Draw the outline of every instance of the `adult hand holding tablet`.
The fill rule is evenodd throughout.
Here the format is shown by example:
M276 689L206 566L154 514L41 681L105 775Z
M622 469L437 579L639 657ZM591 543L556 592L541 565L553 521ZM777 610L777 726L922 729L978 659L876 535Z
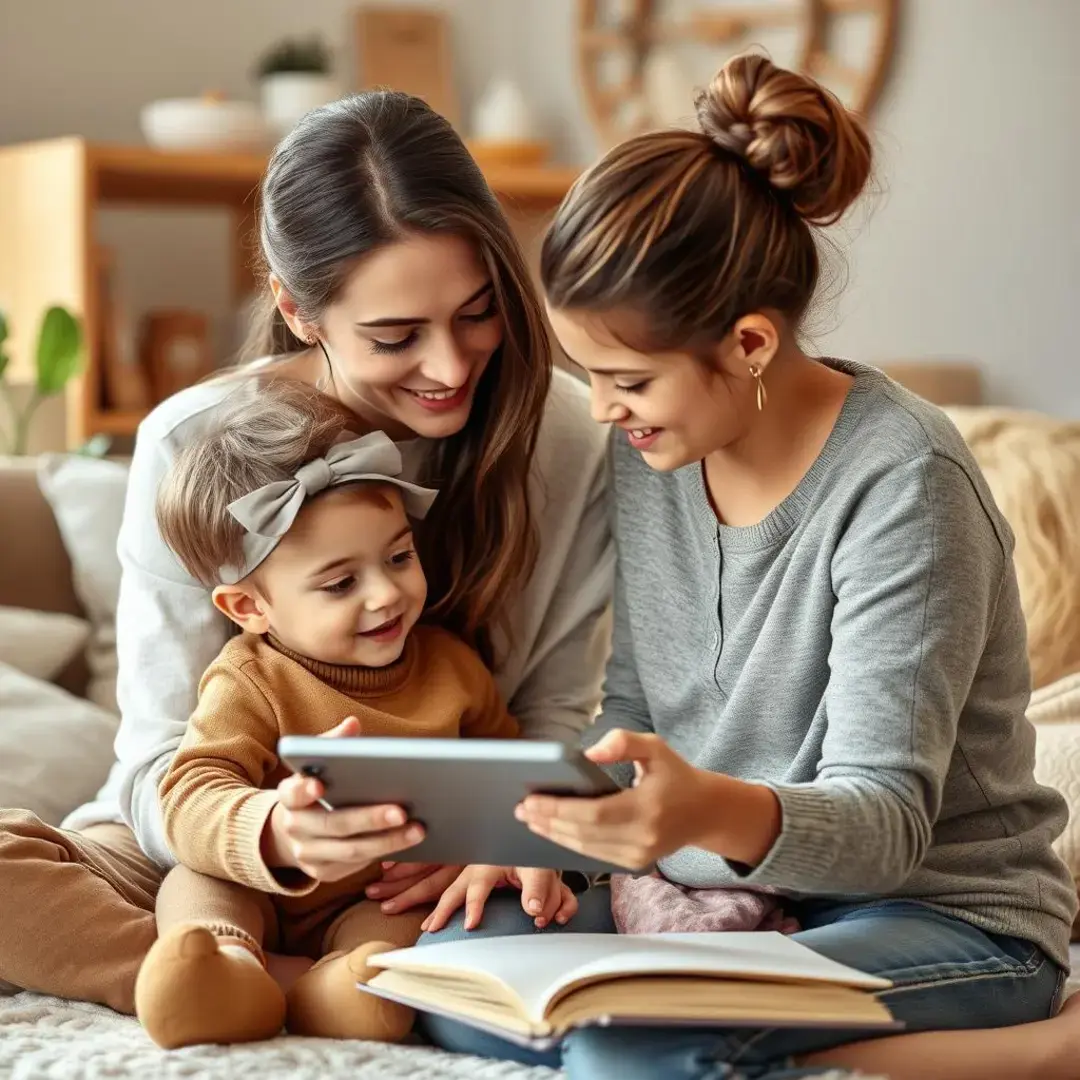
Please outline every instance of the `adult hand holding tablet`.
M278 744L279 757L298 775L297 783L315 779L321 787L320 804L336 814L348 809L350 815L366 812L360 823L370 825L370 815L381 815L396 851L408 846L408 860L416 862L531 867L588 872L613 872L624 867L577 853L535 834L515 818L515 807L529 794L540 793L588 799L618 793L618 785L581 753L560 743L518 740L376 738L334 739L285 736ZM390 825L390 816L395 806L408 814L409 826ZM419 824L424 837L416 844L407 830ZM366 851L373 841L364 836L356 841Z

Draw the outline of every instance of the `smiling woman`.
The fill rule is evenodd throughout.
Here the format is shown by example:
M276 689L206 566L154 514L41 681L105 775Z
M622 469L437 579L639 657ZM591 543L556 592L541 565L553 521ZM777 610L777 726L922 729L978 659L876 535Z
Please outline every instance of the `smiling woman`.
M264 318L248 347L251 357L301 353L282 367L282 373L321 385L370 425L401 439L413 434L437 441L427 456L424 477L443 491L430 531L440 544L421 550L431 578L433 609L441 619L492 660L491 634L503 596L523 582L536 556L530 508L519 480L529 464L550 380L550 352L540 310L519 250L495 197L449 123L413 98L395 93L352 97L309 114L274 152L261 188L260 235L270 289Z
M494 296L495 286L475 245L457 234L408 234L398 242L375 251L345 277L337 300L324 311L317 329L308 329L298 314L295 301L275 275L270 280L278 306L305 336L318 342L315 365L324 364L326 379L341 401L369 423L399 437L442 438L459 432L468 418L478 388L494 354L503 341L503 320ZM434 265L442 268L438 278L429 273Z
M528 737L576 741L598 702L613 563L606 508L604 434L590 419L584 386L565 373L554 375L540 304L501 208L451 125L416 98L382 90L350 97L310 113L276 149L261 185L259 219L266 303L247 350L259 363L183 391L158 407L140 426L118 549L123 573L117 619L121 721L112 784L59 831L17 812L0 812L0 980L49 993L100 1001L130 1013L135 976L154 935L153 893L174 856L162 825L160 786L188 726L200 681L229 636L204 581L177 562L155 523L154 503L173 462L214 425L233 397L251 400L272 381L296 380L337 400L357 436L379 429L399 441L407 472L441 493L415 536L430 598L422 616L470 643L494 672L498 690ZM398 866L370 891L391 914L438 897L457 872ZM355 647L390 649L400 643L393 620L416 600L358 620ZM352 571L336 570L308 597L326 613L351 611L356 589ZM356 502L325 518L336 539L369 523ZM375 859L403 847L400 830L393 841L352 836ZM330 815L317 815L311 841L325 846L342 827ZM260 425L258 409L244 414L244 425ZM307 602L289 625L309 622Z

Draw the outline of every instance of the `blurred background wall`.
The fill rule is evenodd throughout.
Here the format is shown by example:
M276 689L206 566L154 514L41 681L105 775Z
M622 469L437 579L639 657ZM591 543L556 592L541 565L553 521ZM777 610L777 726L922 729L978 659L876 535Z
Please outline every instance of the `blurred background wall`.
M848 254L851 287L838 308L826 309L816 323L816 347L867 361L953 357L976 359L984 368L988 400L1080 416L1080 356L1074 332L1080 293L1080 0L904 0L896 55L875 118L882 188L871 215L855 221ZM153 98L194 95L212 87L239 97L255 95L249 73L258 54L281 35L319 31L340 50L347 84L353 35L351 0L32 0L0 0L0 144L66 134L119 142L139 140L138 109ZM573 0L445 0L453 25L454 60L465 113L495 74L507 73L519 83L562 161L583 164L598 150L576 80ZM212 311L228 336L227 275L223 221L213 213L104 212L101 237L120 251L126 287L137 305L183 304Z

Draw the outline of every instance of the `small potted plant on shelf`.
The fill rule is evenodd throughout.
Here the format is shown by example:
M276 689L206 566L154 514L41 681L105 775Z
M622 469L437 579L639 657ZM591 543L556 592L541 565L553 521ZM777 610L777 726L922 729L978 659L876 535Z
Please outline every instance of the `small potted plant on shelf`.
M334 99L337 95L332 75L330 52L320 37L314 36L306 39L285 39L268 50L259 61L257 68L264 116L268 124L279 137L288 133L305 113Z
M83 356L82 330L78 321L65 307L53 306L45 312L40 325L36 346L33 383L27 388L14 388L8 377L9 356L5 348L10 331L4 314L0 311L0 396L6 406L7 420L0 422L0 449L13 455L26 455L28 448L31 423L38 408L45 400L61 393L69 381L81 368ZM100 445L96 443L85 448L92 453L102 452Z

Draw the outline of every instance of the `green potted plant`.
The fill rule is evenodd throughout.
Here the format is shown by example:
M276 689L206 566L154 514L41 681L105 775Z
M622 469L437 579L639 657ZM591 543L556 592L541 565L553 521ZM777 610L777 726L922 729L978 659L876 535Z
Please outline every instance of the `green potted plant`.
M17 393L8 378L9 356L5 348L10 329L4 314L0 311L0 395L8 412L7 420L0 423L0 449L15 455L27 454L31 423L38 408L47 399L61 393L69 381L81 368L83 356L82 330L78 320L63 306L52 306L43 314L36 344L33 382L27 393Z
M305 113L334 99L337 95L332 73L331 54L321 38L316 35L306 39L286 39L277 43L260 58L256 70L259 83L264 117L269 125L280 138L288 133Z

